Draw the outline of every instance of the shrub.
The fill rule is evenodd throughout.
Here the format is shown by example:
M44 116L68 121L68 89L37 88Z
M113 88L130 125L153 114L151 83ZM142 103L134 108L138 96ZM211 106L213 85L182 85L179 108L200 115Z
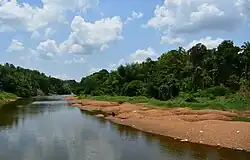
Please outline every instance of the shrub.
M228 88L220 86L215 86L217 87L212 87L202 91L200 91L194 94L195 97L210 97L208 98L213 99L218 96L224 96L228 95L232 93Z

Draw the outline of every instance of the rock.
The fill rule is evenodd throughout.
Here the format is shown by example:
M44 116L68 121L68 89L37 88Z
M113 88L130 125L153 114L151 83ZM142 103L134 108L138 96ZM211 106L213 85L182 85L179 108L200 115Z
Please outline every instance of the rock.
M243 149L241 148L236 148L236 150L243 151Z
M240 131L237 131L237 133L240 133Z
M202 129L201 131L200 129L200 133L203 133Z
M96 117L103 118L105 116L102 114L97 114Z
M189 140L187 139L182 139L181 142L187 142Z

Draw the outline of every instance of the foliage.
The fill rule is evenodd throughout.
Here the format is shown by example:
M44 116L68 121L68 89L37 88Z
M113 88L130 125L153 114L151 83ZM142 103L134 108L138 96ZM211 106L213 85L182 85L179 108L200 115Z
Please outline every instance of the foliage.
M144 96L136 96L132 97L122 96L106 96L108 95L99 96L81 95L77 97L80 99L92 99L100 101L109 101L122 103L127 102L134 104L137 103L143 103L148 106L151 107L174 108L175 107L185 107L197 110L206 109L230 110L239 110L241 111L248 110L250 105L250 99L247 97L241 95L235 94L231 94L230 96L222 97L216 97L215 99L211 99L208 97L199 97L193 98L191 102L187 102L187 98L191 96L193 96L189 94L181 93L178 97L171 99L167 101L163 101L152 98L148 98Z
M4 92L0 92L0 102L2 100L15 99L17 98L17 96L11 93Z
M0 65L0 91L2 91L12 93L18 95L16 96L24 97L35 96L39 94L44 94L46 95L51 93L52 94L67 94L71 93L70 88L70 84L65 81L52 77L48 77L43 73L38 72L40 71L25 69L20 67L16 67L12 64L5 63L7 64L3 65Z
M109 72L105 69L82 78L82 80L79 84L79 88L78 93L103 96L144 96L151 99L156 99L170 102L182 93L188 93L189 96L182 99L181 103L196 102L198 98L207 98L208 101L214 101L218 100L217 96L226 96L233 93L239 92L244 93L249 92L250 86L250 43L248 42L244 43L241 47L236 46L231 40L224 40L217 48L209 49L204 45L200 43L194 46L190 49L186 51L184 48L180 47L175 50L172 50L163 54L155 61L154 61L149 58L145 61L141 63L133 63L119 66L116 70Z
M246 122L250 122L250 118L246 117L235 117L231 120L233 121L237 121Z

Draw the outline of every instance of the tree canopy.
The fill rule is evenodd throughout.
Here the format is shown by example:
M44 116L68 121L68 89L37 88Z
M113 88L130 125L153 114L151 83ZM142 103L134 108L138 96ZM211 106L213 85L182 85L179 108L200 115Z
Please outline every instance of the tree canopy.
M78 86L77 93L96 95L110 95L133 96L144 96L151 97L162 100L166 100L178 96L180 92L196 92L200 90L217 86L222 86L228 88L232 91L240 91L248 90L250 77L250 43L246 42L241 46L236 46L231 40L226 40L219 44L217 48L209 49L204 45L200 43L197 44L188 50L181 47L175 50L164 53L155 61L149 58L145 61L141 63L133 63L119 66L116 70L109 72L104 69L101 70L83 78Z
M0 91L3 91L16 94L17 96L24 97L34 96L44 94L46 95L51 94L67 94L71 93L70 86L70 84L74 84L73 82L69 83L67 82L53 77L47 76L43 73L38 72L40 71L25 69L18 66L19 67L17 67L12 64L7 63L3 65L0 65Z

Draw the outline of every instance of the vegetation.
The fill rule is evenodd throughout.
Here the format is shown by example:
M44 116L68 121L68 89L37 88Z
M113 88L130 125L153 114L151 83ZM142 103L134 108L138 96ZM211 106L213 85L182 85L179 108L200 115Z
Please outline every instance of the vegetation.
M1 100L10 99L15 99L18 97L14 94L5 92L0 92L0 102Z
M7 64L3 65L0 65L0 91L12 93L20 97L26 97L39 95L46 94L44 95L53 94L67 94L71 93L69 83L66 82L56 78L46 76L44 73L40 73L39 71L26 69L20 67L16 67L12 64L5 63Z
M160 107L167 108L182 107L186 107L197 110L206 109L230 110L239 110L243 111L249 109L250 103L250 102L249 98L241 95L235 94L233 94L229 96L221 97L217 97L212 99L209 97L195 97L195 100L190 102L188 100L190 96L189 94L181 93L178 97L171 99L167 101L163 101L152 98L148 98L143 96L134 97L118 96L108 96L106 95L102 96L98 96L82 95L77 98L84 99L91 99L101 101L109 101L122 103L127 102L134 104L138 103L142 103L150 107Z
M96 96L107 98L111 96L118 96L117 99L123 101L140 101L157 104L160 106L188 106L194 108L208 107L211 108L228 109L237 107L240 109L245 109L250 105L248 97L250 85L250 42L246 42L241 47L237 46L231 41L225 39L217 48L209 49L204 45L200 43L187 50L181 47L175 50L172 50L163 54L155 61L148 58L145 62L128 64L119 66L116 70L109 72L104 69L83 78L74 90L76 94ZM123 96L134 97L132 98L126 98Z
M17 99L17 96L11 93L4 92L0 92L0 107L8 101L10 100L14 100Z
M246 117L235 117L231 120L234 121L240 121L243 122L241 121L246 122L250 122L250 118Z

